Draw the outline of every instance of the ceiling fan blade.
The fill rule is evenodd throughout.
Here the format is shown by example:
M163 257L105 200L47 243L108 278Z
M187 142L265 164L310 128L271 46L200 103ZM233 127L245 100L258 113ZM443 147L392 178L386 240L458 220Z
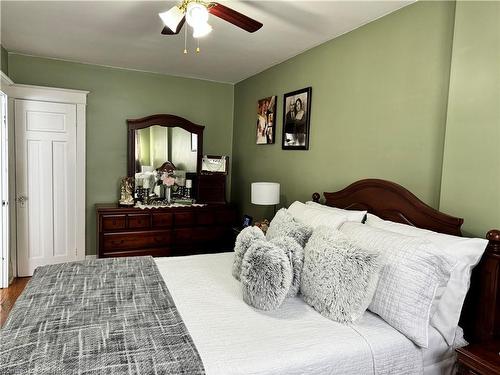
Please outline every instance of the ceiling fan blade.
M174 35L178 34L181 30L185 22L185 17L183 17L181 21L179 23L176 30L174 31L173 31L169 28L166 25L161 32L162 35Z
M260 29L263 25L263 24L234 10L216 2L211 2L208 9L210 13L228 22L249 32L252 33Z

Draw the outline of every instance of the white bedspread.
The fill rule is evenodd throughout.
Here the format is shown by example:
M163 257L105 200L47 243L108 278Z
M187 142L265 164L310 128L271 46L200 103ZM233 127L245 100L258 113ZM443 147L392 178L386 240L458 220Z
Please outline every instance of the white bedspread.
M423 374L423 351L377 316L367 312L359 323L351 327L328 320L304 303L300 297L288 299L278 311L265 312L254 309L243 302L239 283L231 275L232 253L215 254L155 259L163 277L198 350L208 375L251 374L356 374Z

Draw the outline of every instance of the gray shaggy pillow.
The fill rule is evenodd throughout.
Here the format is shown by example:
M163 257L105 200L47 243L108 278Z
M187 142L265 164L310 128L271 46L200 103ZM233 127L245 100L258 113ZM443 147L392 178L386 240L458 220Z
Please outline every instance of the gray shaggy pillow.
M281 208L272 220L267 231L266 236L267 240L271 240L278 237L291 237L297 241L302 247L304 247L312 233L312 228L304 224L297 222L287 210L286 208Z
M332 320L344 323L354 322L361 317L372 300L378 281L381 268L383 264L378 252L365 250L351 243L346 235L338 231L325 227L318 227L309 240L304 251L304 263L301 281L301 292L305 301L324 316Z
M263 310L273 310L278 308L282 303L286 297L292 282L292 271L290 261L286 253L275 244L263 240L259 240L251 246L246 252L243 259L241 271L241 280L243 296L243 300L248 304L256 308Z
M238 235L236 239L234 250L235 253L234 256L232 271L232 275L239 281L240 280L241 266L243 259L244 255L247 250L255 241L260 240L265 240L265 236L261 229L257 227L254 226L243 229Z
M303 265L304 255L304 250L297 241L290 237L280 237L272 240L269 242L274 244L283 250L288 257L290 261L293 276L291 286L288 292L287 297L292 297L297 295L299 291L300 286L300 282Z

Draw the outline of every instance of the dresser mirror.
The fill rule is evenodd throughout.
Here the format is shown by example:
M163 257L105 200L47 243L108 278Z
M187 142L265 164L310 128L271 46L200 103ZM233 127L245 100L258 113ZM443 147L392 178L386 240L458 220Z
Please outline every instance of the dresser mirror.
M197 171L197 135L179 127L166 127L158 125L154 125L144 128L135 130L135 161L134 169L136 173L141 171L142 166L151 166L154 170L158 170L166 161L170 161L177 169L182 170L188 173L196 173ZM192 142L196 142L195 148L193 147Z
M174 115L160 114L138 119L127 119L128 131L128 175L132 176L146 169L158 170L167 162L173 164L177 170L181 170L188 174L197 174L201 167L201 163L203 144L203 126L195 124L186 119Z

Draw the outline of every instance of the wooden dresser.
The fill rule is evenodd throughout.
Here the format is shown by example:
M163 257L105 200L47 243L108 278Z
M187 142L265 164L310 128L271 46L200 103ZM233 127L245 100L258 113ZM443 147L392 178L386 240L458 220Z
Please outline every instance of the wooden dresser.
M215 204L199 207L156 208L152 209L126 208L119 207L115 204L96 204L97 224L97 257L139 256L143 255L160 256L172 256L198 254L227 251L232 251L234 243L234 237L232 229L236 221L236 211L231 205L223 204Z

